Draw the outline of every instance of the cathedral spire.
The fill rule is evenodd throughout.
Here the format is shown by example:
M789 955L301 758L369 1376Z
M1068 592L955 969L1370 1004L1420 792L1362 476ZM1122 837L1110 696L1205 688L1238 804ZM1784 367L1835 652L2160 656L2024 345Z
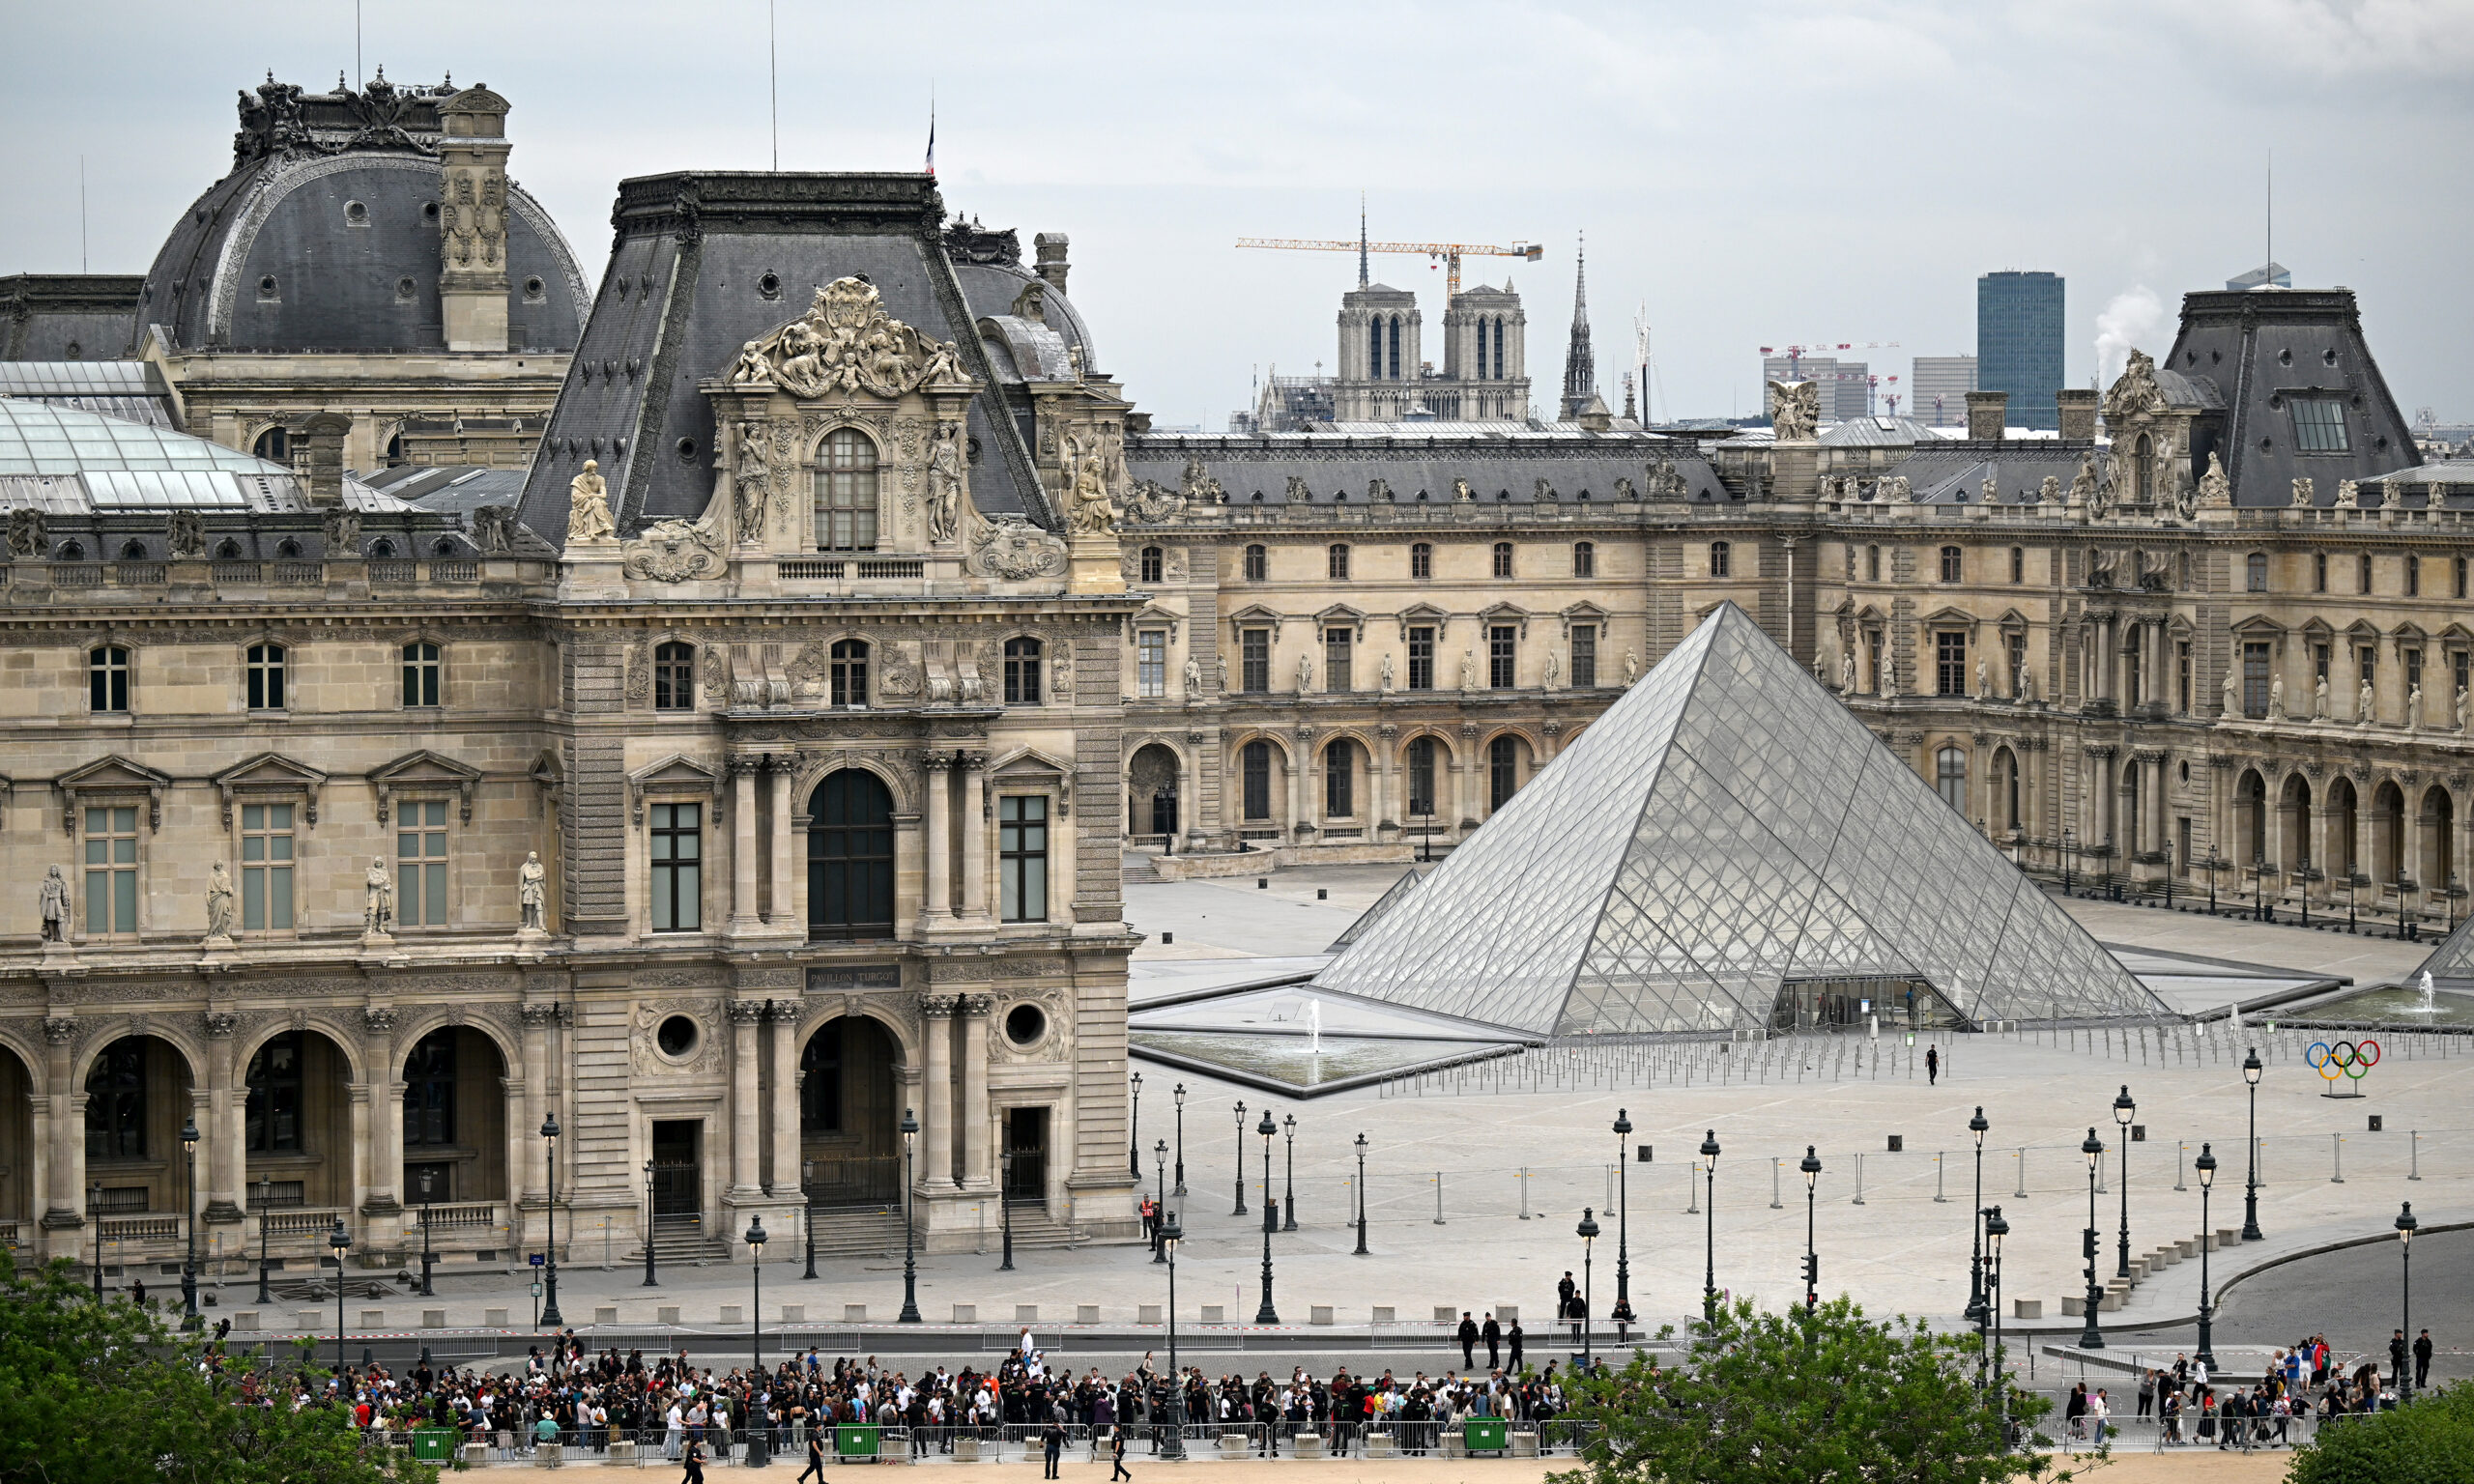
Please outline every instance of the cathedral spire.
M1362 191L1361 206L1360 278L1358 287L1363 288L1369 286L1368 244L1365 197Z
M1568 349L1561 407L1562 421L1577 420L1597 399L1594 357L1586 303L1585 234L1576 252L1575 306Z

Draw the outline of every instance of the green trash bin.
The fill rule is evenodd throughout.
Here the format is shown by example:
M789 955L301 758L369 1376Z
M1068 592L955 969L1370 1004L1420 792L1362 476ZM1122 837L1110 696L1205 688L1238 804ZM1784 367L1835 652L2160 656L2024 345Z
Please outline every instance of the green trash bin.
M1506 1420L1498 1417L1469 1418L1464 1423L1464 1445L1471 1454L1482 1452L1507 1453L1509 1449Z
M413 1456L417 1460L438 1463L452 1462L459 1435L449 1430L435 1428L416 1430L412 1436Z
M873 1424L842 1423L835 1426L835 1452L837 1459L876 1459L879 1448L879 1426Z

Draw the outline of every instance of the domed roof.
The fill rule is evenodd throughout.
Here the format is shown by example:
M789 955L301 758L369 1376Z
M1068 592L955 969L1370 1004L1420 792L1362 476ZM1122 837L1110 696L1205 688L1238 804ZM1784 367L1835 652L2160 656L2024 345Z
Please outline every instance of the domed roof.
M171 232L145 278L137 313L138 332L159 324L177 348L273 351L446 352L439 284L443 267L439 106L459 91L451 86L396 88L382 74L366 89L314 95L273 80L242 95L233 171L204 192ZM510 181L506 244L511 350L570 351L576 345L589 299L573 251L539 204Z

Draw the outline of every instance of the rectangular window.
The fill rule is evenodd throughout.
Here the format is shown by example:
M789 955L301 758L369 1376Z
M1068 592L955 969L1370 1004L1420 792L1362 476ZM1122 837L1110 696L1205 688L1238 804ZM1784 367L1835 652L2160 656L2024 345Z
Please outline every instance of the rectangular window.
M1043 649L1040 640L1017 637L1005 642L1003 653L1003 683L1005 703L1009 705L1039 705L1042 700L1041 676Z
M2409 648L2402 651L2405 674L2405 690L2409 695L2423 684L2423 651L2418 648Z
M1430 626L1412 626L1408 632L1408 666L1407 688L1412 691L1432 691L1435 687L1434 668L1436 630Z
M1353 630L1346 628L1331 628L1324 633L1326 690L1332 693L1345 693L1353 689Z
M1324 761L1326 816L1332 818L1348 818L1354 816L1355 748L1344 742L1327 749Z
M2358 592L2363 595L2372 595L2374 590L2374 579L2373 558L2370 554L2366 553L2359 556L2357 563L2358 571Z
M657 645L654 654L653 686L653 705L656 710L693 710L695 648L688 643L673 642Z
M2193 822L2189 816L2178 816L2176 820L2176 835L2177 846L2174 867L2175 874L2187 878L2191 872Z
M2418 556L2408 553L2403 558L2404 595L2417 598L2420 594L2420 559Z
M2315 671L2315 680L2325 681L2330 678L2331 669L2331 647L2327 644L2321 643L2313 645Z
M1160 699L1165 696L1167 634L1165 630L1141 630L1136 633L1137 654L1137 697L1145 699Z
M2368 682L2376 685L2377 651L2374 645L2358 646L2358 683Z
M455 1132L456 1035L452 1030L429 1034L414 1046L404 1068L403 1136L407 1149L453 1145ZM436 1198L452 1198L446 1178L434 1179L431 1195ZM413 1167L407 1167L409 1193L417 1197L421 1188Z
M1432 576L1432 547L1429 543L1421 542L1411 545L1411 576L1413 580L1429 580Z
M129 652L126 647L107 645L90 651L90 710L96 713L126 713L129 709Z
M86 893L86 933L91 935L134 933L137 929L137 856L136 809L131 806L105 806L85 808L84 866Z
M2243 672L2243 709L2245 715L2255 719L2264 718L2267 714L2271 686L2271 646L2265 642L2248 642L2243 644L2242 653Z
M412 801L397 806L396 922L403 927L445 926L447 912L446 807L445 801Z
M651 931L698 931L701 928L701 804L656 804L651 807Z
M2461 694L2469 689L2469 677L2474 675L2474 656L2463 650L2451 652L2450 660L2453 676L2454 691Z
M1270 629L1249 629L1241 632L1241 691L1250 694L1268 694L1270 687Z
M2459 556L2453 559L2453 596L2458 599L2466 599L2469 595L2469 562L2465 556Z
M2192 708L2193 665L2192 660L2192 644L2188 642L2178 642L2176 645L2177 712L2188 715Z
M2293 399L2291 409L2296 449L2304 453L2344 453L2349 448L2342 403L2334 399Z
M294 903L295 841L293 831L294 804L245 805L242 811L242 928L249 931L285 930L295 928Z
M1350 560L1350 548L1344 544L1333 544L1327 550L1327 576L1329 580L1343 582L1349 580Z
M248 710L279 710L285 708L285 649L281 644L262 643L248 645L246 649L246 697Z
M2313 554L2315 592L2325 593L2328 589L2328 559L2325 552Z
M1489 671L1489 686L1498 689L1510 689L1517 685L1516 667L1516 627L1509 625L1495 625L1488 628Z
M1434 812L1435 786L1435 742L1431 736L1420 736L1410 743L1408 757L1408 811L1411 815L1431 816Z
M87 1079L88 1101L86 1111L87 1155L90 1159L145 1158L148 1087L144 1043L134 1037L115 1041L101 1053ZM104 1190L99 1209L114 1209L113 1191ZM143 1213L149 1204L142 1199L131 1209Z
M1250 820L1268 820L1271 816L1270 752L1268 743L1256 741L1246 745L1242 756L1242 784L1244 817Z
M2015 585L2023 584L2025 580L2025 548L2015 547L2010 550L2010 582Z
M1002 921L1008 922L1040 922L1048 920L1048 798L1043 795L1003 795L999 799L1000 890Z
M1570 681L1574 688L1594 688L1597 685L1597 631L1594 625L1574 625L1570 643Z
M1967 636L1963 633L1944 632L1935 634L1936 694L1944 697L1964 697L1967 693Z
M442 661L439 645L428 642L413 642L401 647L401 682L402 703L407 708L434 708L441 704Z

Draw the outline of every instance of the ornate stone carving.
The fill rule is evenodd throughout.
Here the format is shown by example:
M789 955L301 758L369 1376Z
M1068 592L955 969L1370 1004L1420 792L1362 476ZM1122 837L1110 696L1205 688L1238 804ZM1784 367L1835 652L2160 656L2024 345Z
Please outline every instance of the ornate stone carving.
M1201 503L1217 503L1224 499L1224 491L1219 481L1211 475L1200 457L1191 455L1182 473L1182 492L1185 499Z
M358 556L360 536L360 517L357 512L346 510L331 510L324 516L323 532L325 553L331 559Z
M2298 507L2310 507L2316 504L2315 480L2310 476L2299 476L2291 481L2291 503Z
M1807 441L1813 438L1820 414L1818 384L1811 382L1771 382L1768 383L1769 411L1775 442Z
M2198 483L2199 504L2211 508L2229 508L2233 500L2229 478L2225 471L2221 456L2211 449L2207 468Z
M808 313L745 345L727 377L734 385L774 385L802 398L817 398L833 391L867 391L885 398L901 397L927 383L968 385L954 344L935 340L885 313L877 288L856 277L845 277L819 288Z
M193 559L203 556L205 550L205 539L202 522L196 511L182 509L170 512L166 521L166 543L168 556L175 559Z
M976 536L970 564L977 573L1015 582L1062 574L1068 561L1064 543L1020 515L998 515L980 528Z
M201 1025L204 1036L211 1040L228 1041L235 1037L240 1027L241 1017L238 1013L226 1011L209 1011L201 1015Z
M475 543L484 555L500 556L510 554L514 547L515 519L512 507L497 505L478 506L473 511L471 525Z
M1170 519L1176 512L1181 501L1177 493L1154 481L1145 479L1136 482L1127 502L1125 514L1132 520L1148 524L1158 524Z
M43 512L27 505L10 510L8 528L8 549L11 556L20 558L36 558L44 555L47 545Z
M931 543L949 544L958 538L965 474L965 461L962 423L946 420L937 424L928 462L927 526Z
M75 1041L80 1023L72 1017L61 1016L49 1016L43 1021L43 1031L45 1042L52 1045L68 1045Z
M571 480L567 541L570 545L606 543L616 539L616 529L608 502L606 482L599 472L597 459L585 460L582 471Z
M2135 348L2130 351L2124 370L2106 396L2104 407L2105 420L2109 426L2119 427L2136 416L2152 414L2164 406L2164 398L2155 379L2153 358Z
M737 532L741 544L761 544L764 534L767 505L772 489L771 443L768 426L761 420L747 419L736 424L736 446L733 471Z
M719 533L705 524L675 521L658 522L625 544L621 566L627 577L672 583L720 575L725 567Z
M391 1006L365 1006L362 1011L362 1019L364 1030L374 1036L391 1035L399 1022L399 1013Z
M1078 534L1111 535L1115 530L1119 512L1109 491L1108 465L1104 449L1104 440L1097 436L1087 444L1069 435L1064 440L1065 461L1070 481L1069 523Z

